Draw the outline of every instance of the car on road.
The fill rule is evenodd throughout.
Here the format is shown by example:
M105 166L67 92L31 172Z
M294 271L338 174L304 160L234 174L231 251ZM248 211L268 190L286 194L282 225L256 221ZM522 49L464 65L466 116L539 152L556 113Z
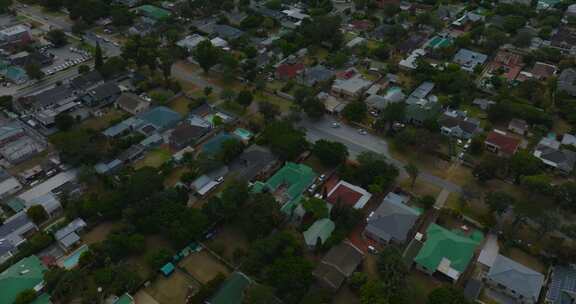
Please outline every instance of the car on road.
M367 131L363 129L358 129L358 133L362 135L367 135Z
M333 128L339 128L341 126L340 123L334 122L336 123L332 123L331 126Z

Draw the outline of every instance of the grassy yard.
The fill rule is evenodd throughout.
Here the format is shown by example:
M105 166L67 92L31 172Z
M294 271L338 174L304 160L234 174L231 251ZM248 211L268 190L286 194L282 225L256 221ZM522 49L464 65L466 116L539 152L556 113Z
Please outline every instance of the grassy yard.
M103 130L109 127L114 123L123 119L129 115L118 109L110 109L106 110L106 112L103 116L99 117L92 117L82 122L79 126L82 128L94 130L98 131Z
M144 158L136 162L134 166L137 170L138 169L149 166L150 167L158 168L163 164L170 159L171 155L170 150L166 147L161 147L150 151L144 157Z
M189 112L189 111L188 107L191 101L187 98L184 96L182 96L175 99L169 103L169 107L183 116L186 116Z
M278 107L282 113L288 112L292 104L291 102L283 98L277 96L259 92L255 95L255 101L258 102L262 101L266 101L277 106L279 106Z
M430 292L435 289L442 286L442 284L434 279L434 278L423 273L418 271L413 270L410 274L408 278L408 290L410 291L408 294L410 298L407 302L417 304L425 304L427 301L427 297Z
M249 247L249 243L245 236L243 235L242 231L235 227L230 225L228 225L221 229L218 233L216 237L212 240L206 243L207 246L216 252L221 251L221 256L230 262L234 262L234 252L238 250L247 251Z
M206 250L201 251L196 253L191 254L180 262L180 266L186 269L195 279L204 284L205 284L214 279L220 272L226 276L230 273L229 269L223 264L214 257Z
M411 180L408 178L401 181L399 185L405 190L410 192L417 196L421 197L428 195L435 197L436 198L442 190L438 187L428 183L420 179L417 179L413 188L411 186Z
M164 186L167 187L172 187L176 185L180 180L181 176L189 170L185 167L179 167L174 169L173 169L171 173L167 176L164 182Z
M111 232L115 230L119 229L124 225L120 222L105 222L98 225L82 235L82 240L87 244L92 244L100 242L106 239L107 235Z
M145 292L154 298L158 302L162 304L173 303L186 303L187 296L194 294L200 287L190 278L180 271L176 271L168 277L159 276L149 287L145 289Z

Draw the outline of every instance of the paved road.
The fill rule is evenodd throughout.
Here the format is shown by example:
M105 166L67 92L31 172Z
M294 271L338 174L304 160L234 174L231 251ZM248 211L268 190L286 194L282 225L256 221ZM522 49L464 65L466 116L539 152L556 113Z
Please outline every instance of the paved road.
M62 29L66 32L71 32L72 27L72 23L68 17L63 15L62 16L58 16L42 12L42 8L34 6L27 5L26 7L21 7L17 4L13 7L16 7L16 11L21 15L25 16L33 20L46 25L49 27Z
M404 169L405 164L402 162L393 158L389 151L388 143L382 138L371 134L363 135L359 134L358 130L352 127L343 124L338 128L333 128L332 124L337 121L331 117L326 117L317 122L312 122L305 119L298 124L299 127L303 127L307 132L307 139L312 142L322 139L341 142L348 147L351 157L355 158L361 153L365 151L372 151L383 155L390 160L390 162L398 168L400 172L400 178L404 178L408 176ZM420 171L418 178L451 192L462 193L461 187L451 182L425 172Z

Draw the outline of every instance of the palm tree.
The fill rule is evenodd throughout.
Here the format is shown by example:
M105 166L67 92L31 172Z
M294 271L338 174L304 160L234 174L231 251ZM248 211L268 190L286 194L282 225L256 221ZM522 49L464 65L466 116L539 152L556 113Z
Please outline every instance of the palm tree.
M415 185L416 180L419 174L419 170L416 165L412 164L414 163L408 163L404 168L408 174L411 180L411 188L413 189Z

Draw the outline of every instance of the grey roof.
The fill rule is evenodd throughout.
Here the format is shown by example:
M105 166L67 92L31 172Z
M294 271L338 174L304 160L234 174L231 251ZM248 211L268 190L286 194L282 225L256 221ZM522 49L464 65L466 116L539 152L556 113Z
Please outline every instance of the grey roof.
M333 247L324 257L320 264L315 269L313 272L314 277L321 281L333 289L338 289L347 277L349 277L356 269L363 259L364 255L359 249L346 242L343 242L338 245Z
M544 275L514 261L504 256L499 255L488 273L487 278L512 290L517 294L529 299L536 301L538 299L544 280Z
M96 99L99 100L111 97L115 95L119 95L121 93L120 89L116 83L112 82L107 82L95 88L88 93Z
M229 39L233 40L241 37L244 33L243 31L225 24L217 24L212 27L213 32L222 38L227 39Z
M70 234L74 233L82 229L87 226L86 222L82 219L80 218L76 218L67 225L54 233L54 236L56 240L60 240L66 237Z
M57 210L61 208L62 206L60 202L56 197L55 195L50 192L49 192L45 194L27 201L25 201L26 206L29 207L36 205L41 205L45 210L48 214L50 214Z
M65 86L58 86L47 90L33 96L32 97L33 107L40 108L52 105L65 100L74 96L72 91L69 87Z
M540 154L536 156L540 158L540 159L554 163L560 169L564 171L568 172L572 171L576 163L576 152L566 149L555 149L545 145L538 145L536 150Z
M264 147L253 145L245 150L243 153L230 164L230 171L234 173L240 180L251 180L258 175L261 171L265 170L277 161L277 157L268 149Z
M576 96L576 70L572 69L565 69L559 76L557 81L559 90L564 91L568 93L573 96Z
M388 241L393 240L399 242L403 242L407 239L408 234L416 222L421 213L405 204L405 198L393 193L389 193L380 205L367 219L366 231L373 235L374 235L383 240Z
M117 98L117 103L123 108L128 110L129 111L135 111L140 104L145 104L149 103L138 96L132 93L122 93L118 99Z
M24 211L18 213L5 221L0 227L0 256L12 250L22 242L24 241L23 235L32 230L36 227L28 217Z
M79 76L75 78L70 82L70 86L75 89L78 90L85 90L103 80L102 76L101 75L98 71L94 70Z
M431 93L434 88L435 84L431 82L424 82L418 86L409 96L406 102L409 103L416 103L425 98Z
M554 266L548 287L548 291L546 297L547 301L553 304L573 304L576 300L576 269L572 266Z
M462 69L472 72L477 65L481 65L485 63L488 58L487 55L476 52L466 49L460 49L454 57L453 60L456 64L460 65Z
M73 232L58 240L59 243L66 248L68 248L79 241L80 241L80 238L78 234L74 232Z
M0 126L0 142L2 142L11 138L18 136L23 133L24 133L24 130L20 124L16 121L12 121L12 122L7 123Z
M473 134L477 131L479 126L479 122L473 120L467 119L463 119L458 117L454 117L447 115L443 115L439 120L440 125L443 127L450 128L450 129L458 127L463 131L469 134Z
M480 281L476 279L472 278L467 283L464 289L464 294L467 299L471 301L475 301L478 297L483 287L483 283Z
M304 70L302 77L303 78L303 82L308 85L314 85L319 82L327 81L328 80L334 76L334 71L331 70L321 65L317 65L315 66Z

